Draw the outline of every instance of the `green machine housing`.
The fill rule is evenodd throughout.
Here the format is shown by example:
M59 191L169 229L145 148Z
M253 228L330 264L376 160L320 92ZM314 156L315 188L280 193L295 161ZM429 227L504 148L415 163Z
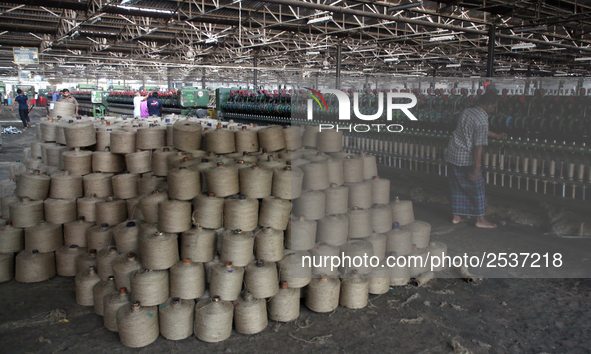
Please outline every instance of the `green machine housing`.
M179 90L179 103L182 110L182 114L191 115L191 111L195 109L201 108L206 109L209 107L210 95L209 90L205 89L188 88L184 88Z

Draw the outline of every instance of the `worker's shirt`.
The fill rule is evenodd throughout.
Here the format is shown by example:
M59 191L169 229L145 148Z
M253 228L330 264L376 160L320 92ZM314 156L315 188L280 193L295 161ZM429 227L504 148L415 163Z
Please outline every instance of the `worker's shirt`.
M54 102L58 101L61 97L62 96L58 93L56 92L54 93L53 93L52 97L52 101Z
M17 101L19 105L19 110L28 110L29 108L27 103L28 99L29 98L25 95L18 95L15 99L16 103Z
M161 101L156 98L152 97L147 100L147 103L149 111L150 116L160 116L160 109L162 105Z
M470 166L475 164L473 152L473 147L478 146L485 146L489 143L487 137L488 131L488 115L481 107L467 108L462 112L457 122L457 126L449 142L447 152L445 158L447 162L459 166Z
M73 104L77 107L78 107L78 103L76 99L72 96L68 96L70 97L60 97L62 98L58 99L58 102L68 102Z

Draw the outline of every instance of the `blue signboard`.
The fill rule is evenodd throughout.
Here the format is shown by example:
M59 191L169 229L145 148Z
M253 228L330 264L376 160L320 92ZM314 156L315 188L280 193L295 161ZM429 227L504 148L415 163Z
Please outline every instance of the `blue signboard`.
M13 48L14 62L17 64L39 64L38 48L24 48L26 47L17 48Z

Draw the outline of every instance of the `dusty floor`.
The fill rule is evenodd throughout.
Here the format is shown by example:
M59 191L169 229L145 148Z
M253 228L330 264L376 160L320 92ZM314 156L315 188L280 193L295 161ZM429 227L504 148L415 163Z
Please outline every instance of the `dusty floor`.
M487 279L470 284L458 279L436 279L420 288L410 286L394 289L379 297L372 296L371 305L361 310L350 310L340 307L332 314L314 314L303 306L297 323L280 324L271 322L266 330L258 335L247 336L234 333L229 340L216 344L202 343L193 337L179 342L168 341L160 337L154 344L140 350L125 348L119 343L118 336L103 327L101 317L75 303L73 279L57 277L46 282L34 284L20 284L13 281L0 284L0 298L4 304L0 308L0 353L56 353L60 352L89 353L129 352L258 353L282 352L287 353L451 353L589 353L591 349L591 311L590 300L591 281L587 279ZM418 202L415 206L415 218L429 222L433 225L432 239L447 243L451 251L474 252L485 248L490 252L504 249L507 240L516 241L513 249L549 247L585 257L590 247L588 240L568 240L545 235L539 229L508 223L496 230L480 230L470 225L450 226L446 206ZM0 168L8 162L21 158L23 147L34 138L34 130L29 130L25 134L4 136L0 156ZM65 310L67 322L58 320L49 314L56 309ZM515 271L502 274L516 277L522 273ZM1 169L0 179L7 179L7 172ZM15 119L3 114L0 119Z

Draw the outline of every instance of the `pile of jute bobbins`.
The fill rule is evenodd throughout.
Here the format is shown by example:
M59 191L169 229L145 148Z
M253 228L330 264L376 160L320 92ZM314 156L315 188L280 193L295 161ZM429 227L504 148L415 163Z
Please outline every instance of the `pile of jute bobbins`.
M366 307L369 294L384 294L393 286L405 286L413 278L419 285L434 277L428 264L384 267L385 257L434 256L448 251L444 244L430 241L430 224L414 219L412 201L390 200L390 180L379 178L375 156L342 152L342 132L312 127L253 126L168 115L165 119L128 120L112 116L101 119L46 119L37 126L37 139L24 152L24 161L10 164L10 181L0 181L2 219L0 229L0 283L14 279L22 283L43 282L55 276L75 277L75 299L80 306L93 306L108 330L118 332L123 346L142 347L153 343L160 335L169 340L181 340L194 334L201 341L216 342L228 339L233 329L242 334L256 334L266 329L269 320L287 322L298 319L301 303L314 312L328 313L340 306L356 309ZM319 260L340 256L375 257L377 265L322 264Z

